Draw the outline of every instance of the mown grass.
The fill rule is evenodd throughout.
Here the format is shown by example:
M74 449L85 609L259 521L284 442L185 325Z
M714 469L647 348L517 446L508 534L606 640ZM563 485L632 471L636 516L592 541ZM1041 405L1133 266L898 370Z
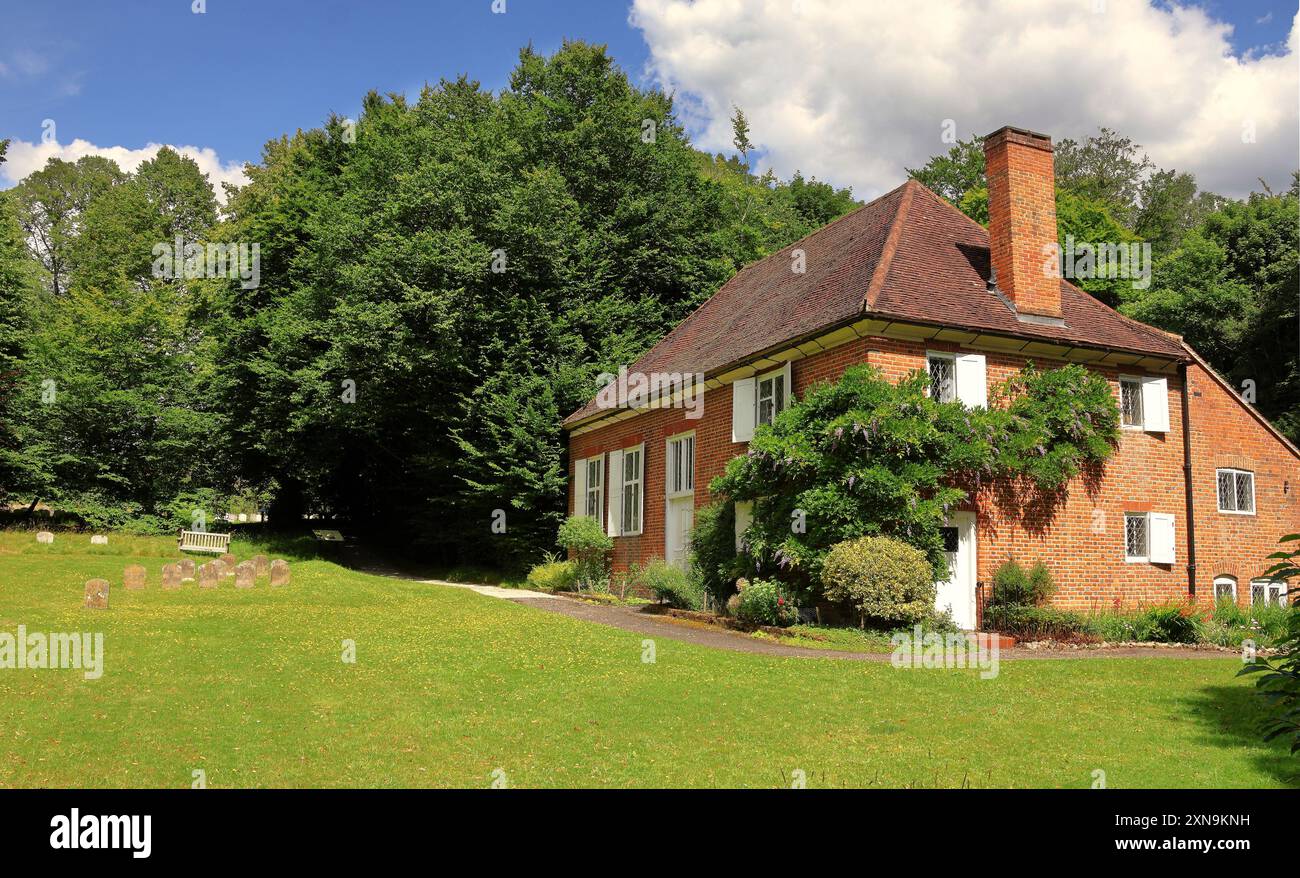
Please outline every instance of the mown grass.
M1266 787L1292 784L1296 761L1257 740L1258 700L1230 658L1006 661L992 681L974 671L898 670L885 663L770 657L719 651L659 638L653 663L644 662L643 636L456 589L371 576L286 551L311 543L281 544L293 561L291 585L273 591L262 579L253 590L158 589L160 565L175 556L173 540L112 536L107 549L91 549L86 536L60 535L53 547L36 547L31 533L0 533L0 631L103 631L106 655L104 676L93 681L72 670L0 670L0 786L189 786L198 768L211 786L488 786L499 768L511 786L782 786L800 768L811 786L1090 786L1099 768L1110 787ZM96 576L114 584L108 612L81 609L83 583ZM149 589L130 593L120 588L122 566L138 562L148 567ZM344 640L356 641L356 664L341 661ZM236 540L233 554L248 558L256 546Z

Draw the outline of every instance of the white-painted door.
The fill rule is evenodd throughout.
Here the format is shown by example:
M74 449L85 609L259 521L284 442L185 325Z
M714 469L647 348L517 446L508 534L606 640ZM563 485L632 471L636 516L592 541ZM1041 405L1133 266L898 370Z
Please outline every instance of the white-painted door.
M936 608L939 612L949 612L958 627L964 630L973 630L976 625L976 539L975 516L974 512L954 512L950 517L943 531L948 560L949 574L946 580L937 583Z
M684 569L689 566L689 540L693 524L694 496L685 496L668 500L667 516L667 536L666 555L668 561Z

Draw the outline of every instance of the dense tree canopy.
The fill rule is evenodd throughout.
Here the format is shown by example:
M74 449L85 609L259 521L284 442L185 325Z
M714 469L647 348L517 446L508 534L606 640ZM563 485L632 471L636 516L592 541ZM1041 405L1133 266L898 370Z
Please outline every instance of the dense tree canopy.
M755 132L737 107L733 155L694 150L663 93L635 88L601 47L570 42L548 57L525 48L507 86L496 94L465 78L427 86L415 100L369 93L356 120L339 118L269 141L244 186L216 195L194 162L166 148L129 174L102 157L52 162L0 197L0 502L24 508L42 500L98 524L161 530L251 504L270 505L278 521L295 525L304 513L328 515L446 559L483 558L485 540L493 540L492 560L509 564L550 545L563 511L566 450L559 422L598 390L597 376L629 364L743 266L812 232L855 206L851 194L798 172L788 182L751 170ZM1099 138L1059 147L1061 228L1082 240L1158 241L1156 282L1144 292L1101 281L1083 287L1158 325L1183 332L1235 380L1256 380L1260 407L1296 431L1295 308L1295 192L1220 205L1184 174L1154 170L1132 143L1104 130ZM971 140L913 173L977 219L986 209L982 150ZM248 256L236 272L212 253Z

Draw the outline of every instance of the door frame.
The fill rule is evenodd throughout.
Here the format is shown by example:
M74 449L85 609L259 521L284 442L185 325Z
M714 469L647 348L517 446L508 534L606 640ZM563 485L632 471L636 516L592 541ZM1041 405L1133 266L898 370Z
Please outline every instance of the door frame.
M978 561L978 533L976 512L971 511L953 511L945 519L945 527L956 527L958 531L958 550L953 577L956 585L962 582L963 576L963 554L969 567L964 575L969 584L959 596L967 604L964 616L970 623L970 627L962 630L975 630L979 625L977 599ZM962 619L958 618L957 608L954 604L953 613L954 621L961 627Z

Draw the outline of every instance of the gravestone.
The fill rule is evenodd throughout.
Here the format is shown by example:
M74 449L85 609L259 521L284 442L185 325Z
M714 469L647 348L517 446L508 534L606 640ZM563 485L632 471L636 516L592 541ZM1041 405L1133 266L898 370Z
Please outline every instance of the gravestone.
M290 577L289 563L281 559L276 559L270 563L270 584L273 586L289 585Z
M266 555L256 555L252 560L255 566L256 574L257 577L263 577L269 575L270 569L270 562Z
M198 567L198 580L200 587L207 588L217 587L220 574L220 563L216 561L207 563L203 564Z
M194 559L185 558L178 562L179 574L182 582L195 580L195 573L196 571Z
M129 590L139 590L145 588L146 580L146 569L140 565L129 565L124 569L123 580L124 587Z
M105 535L92 535L90 539L91 545L108 545L108 537Z
M39 544L52 544L54 541L54 533L47 531L37 532L36 539Z
M254 588L256 572L254 564L250 561L246 561L236 565L234 570L235 576L235 586L238 588Z
M179 564L173 563L171 564L165 564L162 569L162 588L166 590L173 590L181 588L181 569Z
M103 579L92 579L85 582L85 588L84 607L90 609L108 609L109 587L108 581Z
M220 556L217 560L221 561L226 568L232 570L237 565L238 561L234 555L229 553L227 553Z

